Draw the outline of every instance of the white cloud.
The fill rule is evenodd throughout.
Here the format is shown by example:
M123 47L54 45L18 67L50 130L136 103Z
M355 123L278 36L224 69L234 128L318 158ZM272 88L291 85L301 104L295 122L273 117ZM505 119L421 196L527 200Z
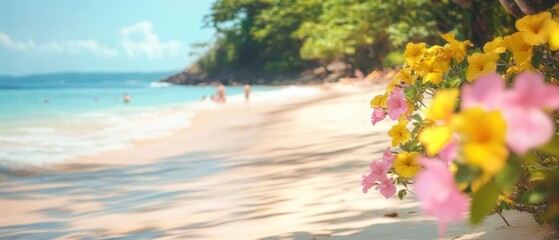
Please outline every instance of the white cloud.
M103 46L97 43L96 41L92 40L79 40L77 41L67 41L66 44L66 48L70 53L74 53L79 54L82 50L84 51L88 51L94 54L105 57L116 57L119 55L119 51L116 49L111 48Z
M14 42L8 35L2 32L0 32L0 44L9 49L15 51L24 51L31 48L36 48L36 45L33 40L22 41L18 41Z
M13 51L46 53L67 54L73 55L85 53L91 53L103 57L111 58L119 56L119 50L101 45L94 40L80 40L56 42L43 43L39 44L31 39L24 41L13 41L10 36L0 31L0 44L6 48Z
M139 56L144 55L151 59L157 58L161 58L166 55L171 56L180 56L181 54L185 54L185 45L181 42L175 40L171 40L166 42L161 42L158 37L153 31L153 27L151 23L147 21L142 21L130 26L124 27L120 31L123 37L121 43L127 56L131 58L135 58Z
M186 56L186 45L179 41L171 40L164 42L160 41L159 37L153 32L153 27L151 23L147 21L142 21L133 25L121 28L120 31L122 39L121 40L122 51L130 58L135 58L144 56L150 59L155 59L167 56ZM108 58L113 58L120 55L120 51L115 48L111 48L100 44L94 40L55 41L43 43L36 43L33 39L23 40L14 40L6 33L0 32L0 45L12 51L48 54L65 54L74 55L87 53Z

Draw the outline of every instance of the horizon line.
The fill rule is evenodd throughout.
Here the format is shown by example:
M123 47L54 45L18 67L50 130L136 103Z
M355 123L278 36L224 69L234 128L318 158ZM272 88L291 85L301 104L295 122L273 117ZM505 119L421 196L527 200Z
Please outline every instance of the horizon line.
M177 73L183 71L180 69L176 69L178 70L171 70L149 71L71 71L49 72L38 73L20 74L22 75L16 74L0 74L0 77L4 77L17 78L24 77L37 76L46 75L69 74L81 74L85 75L90 74L140 74L163 73L171 73L175 72Z

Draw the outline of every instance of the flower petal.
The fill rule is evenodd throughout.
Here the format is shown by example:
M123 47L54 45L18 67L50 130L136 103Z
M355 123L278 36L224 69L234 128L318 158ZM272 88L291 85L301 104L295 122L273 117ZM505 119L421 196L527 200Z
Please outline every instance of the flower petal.
M495 73L494 73L480 77L476 80L473 85L465 85L462 89L462 109L467 109L472 107L481 106L486 110L490 110L495 108L499 108L502 104L502 97L504 93L504 88L505 84L501 76Z
M509 147L515 152L519 154L524 154L529 150L547 143L553 135L554 131L553 123L550 116L538 109L514 108L510 108L505 111L505 117L509 125L506 141Z

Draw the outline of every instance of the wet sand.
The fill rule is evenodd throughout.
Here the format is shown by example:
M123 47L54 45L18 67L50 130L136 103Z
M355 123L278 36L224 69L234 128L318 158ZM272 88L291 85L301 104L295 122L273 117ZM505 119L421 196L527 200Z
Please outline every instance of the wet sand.
M369 99L380 91L382 86L357 87L325 86L316 96L286 102L228 105L216 110L200 112L193 120L192 128L181 130L172 136L136 143L134 148L108 152L97 156L74 159L33 176L7 176L0 181L0 239L81 239L85 238L172 239L437 239L434 220L423 216L417 202L411 197L403 201L393 198L387 200L373 190L368 195L361 192L361 174L366 173L369 161L380 157L390 140L385 133L392 123L386 120L373 128L370 124ZM450 226L446 239L550 239L552 232L550 226L539 226L528 213L504 212L505 217L513 226L508 228L499 216L490 216L486 222L477 228L470 228L465 221ZM398 217L384 217L388 213L396 213Z

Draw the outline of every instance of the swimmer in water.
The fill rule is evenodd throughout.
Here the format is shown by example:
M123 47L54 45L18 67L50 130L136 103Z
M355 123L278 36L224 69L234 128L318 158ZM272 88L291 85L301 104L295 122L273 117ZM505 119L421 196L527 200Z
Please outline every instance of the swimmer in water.
M131 101L131 97L126 93L124 93L123 99L124 103L130 103Z

